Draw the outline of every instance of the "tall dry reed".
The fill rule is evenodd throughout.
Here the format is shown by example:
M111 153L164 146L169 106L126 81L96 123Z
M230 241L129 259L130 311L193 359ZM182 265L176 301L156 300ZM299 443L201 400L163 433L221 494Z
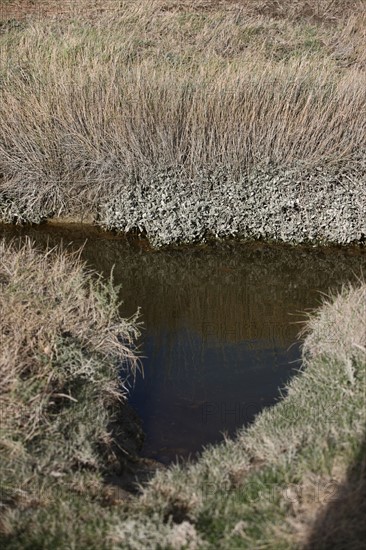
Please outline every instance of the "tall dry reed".
M179 166L191 174L224 165L230 173L247 172L258 166L279 166L284 170L295 165L310 167L339 163L359 165L365 151L365 55L363 47L365 13L361 2L354 13L335 11L337 18L329 22L311 20L301 12L299 1L288 13L290 19L275 19L264 6L279 4L269 2L240 4L203 2L182 4L139 1L131 3L115 3L112 11L105 10L98 18L76 16L57 20L27 19L19 28L9 29L0 37L0 162L2 202L18 201L26 218L61 212L71 208L93 210L102 199L110 198L125 181ZM324 11L329 3L316 2L317 9Z

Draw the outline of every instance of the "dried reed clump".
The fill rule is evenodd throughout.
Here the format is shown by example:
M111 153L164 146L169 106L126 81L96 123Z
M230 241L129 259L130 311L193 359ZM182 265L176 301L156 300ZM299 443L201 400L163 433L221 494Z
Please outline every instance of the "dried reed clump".
M12 514L11 509L19 510L33 505L43 505L48 493L55 499L54 489L61 494L64 486L69 489L77 482L79 472L91 472L96 478L90 481L98 486L98 475L114 460L109 425L126 391L126 382L138 365L133 346L138 333L135 318L129 320L121 319L118 313L117 294L110 283L104 283L91 272L86 271L78 255L52 250L42 255L29 241L21 246L0 241L0 392L2 405L1 426L1 449L2 505Z
M173 3L141 2L123 3L116 10L91 20L81 15L58 22L29 19L20 29L10 29L1 36L0 63L0 209L2 219L37 220L68 211L98 211L100 204L124 195L128 182L142 188L148 180L167 170L181 170L191 177L223 166L232 175L251 173L259 167L272 175L274 169L326 167L338 163L351 168L365 155L365 51L363 47L365 14L361 4L353 13L346 11L332 25L310 22L305 18L294 21L256 14L250 11L257 4L202 3L178 6Z

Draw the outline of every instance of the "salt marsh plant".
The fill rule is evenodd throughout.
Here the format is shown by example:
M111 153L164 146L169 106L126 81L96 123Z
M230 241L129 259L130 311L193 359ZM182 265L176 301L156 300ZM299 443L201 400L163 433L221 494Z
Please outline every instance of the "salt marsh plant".
M98 212L101 205L128 195L130 185L143 193L151 181L158 182L161 173L183 173L193 187L201 189L209 173L219 174L224 169L237 185L244 185L238 177L260 169L272 176L278 169L283 174L295 167L300 171L315 168L323 173L346 173L354 182L364 177L365 125L365 51L363 47L365 12L363 2L299 2L283 4L271 2L170 2L137 0L133 2L99 3L100 13L92 9L77 10L68 5L57 18L57 9L53 4L53 18L31 16L22 20L19 26L9 25L3 12L3 31L0 37L0 129L1 216L5 219L39 220L44 217L72 211Z

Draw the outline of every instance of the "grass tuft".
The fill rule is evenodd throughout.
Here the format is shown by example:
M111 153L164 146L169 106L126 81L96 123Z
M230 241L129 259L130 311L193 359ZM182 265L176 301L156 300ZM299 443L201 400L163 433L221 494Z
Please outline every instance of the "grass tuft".
M102 500L103 474L117 467L118 459L115 453L109 426L120 409L126 393L126 383L139 365L133 347L138 331L135 318L128 320L119 317L117 294L110 281L105 283L81 263L79 255L55 250L42 254L28 241L22 245L0 243L0 392L2 403L1 428L1 504L4 516L1 525L2 535L9 536L26 525L31 529L34 513L41 519L50 507L58 510L66 525L71 512L65 508L82 505L86 515L94 500ZM45 535L51 544L51 531L56 536L60 528L50 520ZM46 529L42 523L40 533Z

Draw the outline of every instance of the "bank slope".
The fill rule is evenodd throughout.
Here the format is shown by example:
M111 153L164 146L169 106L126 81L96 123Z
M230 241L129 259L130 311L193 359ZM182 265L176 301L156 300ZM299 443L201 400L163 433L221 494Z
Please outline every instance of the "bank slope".
M309 320L303 350L303 371L291 381L286 398L274 407L261 413L251 428L238 433L237 438L207 449L196 463L186 466L177 466L158 474L145 491L137 507L140 518L121 520L113 530L114 541L122 548L248 548L363 548L365 534L364 518L366 497L365 466L365 437L366 415L365 399L366 375L366 284L354 288L345 288L340 295L327 301Z

